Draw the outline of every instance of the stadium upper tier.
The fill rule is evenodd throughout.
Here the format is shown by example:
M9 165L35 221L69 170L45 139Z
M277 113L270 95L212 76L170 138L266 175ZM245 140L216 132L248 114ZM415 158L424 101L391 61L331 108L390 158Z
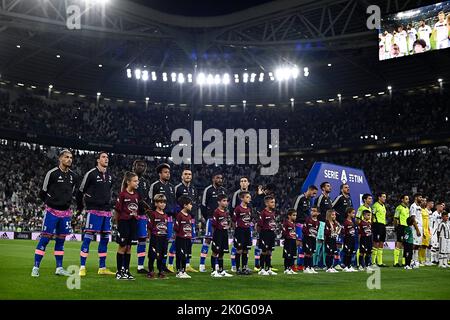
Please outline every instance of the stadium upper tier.
M197 106L193 109L189 107L135 104L131 106L111 104L103 100L99 103L75 101L65 103L22 94L12 99L12 93L5 91L0 100L0 130L17 133L26 138L37 138L30 142L49 144L45 141L40 141L38 135L45 135L53 145L63 146L67 143L72 147L88 150L100 143L100 148L105 148L109 145L121 145L134 146L138 152L133 154L149 154L139 151L156 148L164 155L170 154L172 144L171 137L173 130L180 128L191 129L192 120L202 121L202 129L216 128L225 133L225 129L280 129L280 151L285 152L301 150L318 150L322 148L334 149L348 145L382 144L388 142L402 142L438 136L444 139L450 135L450 100L447 90L431 89L423 89L409 92L394 92L391 97L388 93L369 97L348 97L339 101L304 104L296 104L292 107L269 107L247 106L244 111L242 105L237 107ZM14 138L4 133L1 138ZM70 145L69 140L79 142L75 145ZM116 152L131 154L120 150Z

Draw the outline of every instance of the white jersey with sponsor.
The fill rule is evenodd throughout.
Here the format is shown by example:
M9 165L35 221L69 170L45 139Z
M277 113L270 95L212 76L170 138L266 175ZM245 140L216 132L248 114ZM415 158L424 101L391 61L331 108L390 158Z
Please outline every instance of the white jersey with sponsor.
M418 30L419 38L424 40L425 41L427 45L427 49L430 49L430 38L432 31L431 27L427 25L423 26L425 27L419 27Z
M448 40L448 28L446 23L445 21L443 22L437 22L434 27L434 30L436 30L436 41L439 42L446 40Z
M430 223L430 228L433 233L437 228L438 225L441 221L441 215L438 211L434 211L429 217Z
M390 33L388 33L385 37L384 39L385 49L386 52L390 53L393 41L393 35Z
M413 49L413 45L415 41L417 38L417 32L415 28L411 28L411 29L407 31L408 37L408 47L409 51L412 51Z
M414 216L415 218L415 220L421 231L422 232L421 228L423 223L422 220L422 208L414 202L410 207L410 216Z
M450 252L450 222L448 221L441 221L438 226L439 240L439 253L442 254L449 254Z
M434 211L429 217L430 222L431 238L431 245L436 248L438 245L437 230L438 226L441 221L442 220L441 215L438 211Z
M399 47L401 53L403 54L407 53L407 34L405 30L401 31L403 32L398 32L394 37L394 41Z

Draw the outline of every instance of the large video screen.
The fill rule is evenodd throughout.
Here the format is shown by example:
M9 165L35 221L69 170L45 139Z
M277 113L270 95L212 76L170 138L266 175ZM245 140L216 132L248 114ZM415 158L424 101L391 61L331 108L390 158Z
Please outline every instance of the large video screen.
M379 60L385 60L408 56L431 51L436 50L446 49L450 47L450 1L447 1L423 7L390 15L382 19L379 37Z

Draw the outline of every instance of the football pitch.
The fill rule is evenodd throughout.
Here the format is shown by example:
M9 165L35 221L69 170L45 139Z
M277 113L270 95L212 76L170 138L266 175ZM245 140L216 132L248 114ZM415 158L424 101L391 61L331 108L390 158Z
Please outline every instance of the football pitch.
M250 276L235 276L231 278L211 278L209 273L191 273L192 279L178 279L171 273L168 279L158 279L148 280L145 276L136 273L136 255L132 254L131 271L136 277L136 281L118 281L112 276L97 276L97 243L92 243L87 264L88 276L81 278L80 289L67 289L67 278L54 275L55 263L53 252L53 241L49 244L46 255L42 261L39 278L32 278L30 275L33 264L35 241L27 240L0 240L0 299L105 299L110 300L139 299L186 300L234 299L259 300L269 299L273 300L282 299L302 300L313 299L365 300L370 299L450 299L450 269L439 269L435 266L422 268L415 270L406 270L392 267L380 269L380 289L368 289L367 282L376 284L375 280L368 278L375 275L364 272L350 273L340 272L336 274L330 273L287 275L282 274L281 248L277 248L274 253L273 265L280 270L277 276L264 277L254 274ZM64 267L79 264L80 242L66 242L65 248ZM107 262L111 270L115 270L115 252L118 244L110 243ZM194 245L191 265L198 267L200 245ZM392 251L385 250L384 262L391 267L393 256ZM230 263L228 254L225 258L225 266L229 271ZM253 251L249 259L250 266L253 267ZM206 266L210 265L209 255Z

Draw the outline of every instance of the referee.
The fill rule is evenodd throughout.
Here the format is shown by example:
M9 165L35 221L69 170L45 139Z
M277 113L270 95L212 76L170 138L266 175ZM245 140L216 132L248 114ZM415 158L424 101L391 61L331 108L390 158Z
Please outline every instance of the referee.
M372 216L373 224L372 228L373 234L375 252L374 256L373 263L378 265L380 267L387 267L383 262L383 246L386 239L386 207L385 205L387 196L385 192L380 192L382 193L377 194L377 202L373 205L372 210Z
M401 195L401 203L397 206L395 210L394 221L394 225L397 237L396 245L394 251L394 267L400 267L405 264L405 257L402 258L402 265L400 265L399 260L400 254L400 250L403 249L403 244L405 229L408 226L406 221L409 216L409 195Z

